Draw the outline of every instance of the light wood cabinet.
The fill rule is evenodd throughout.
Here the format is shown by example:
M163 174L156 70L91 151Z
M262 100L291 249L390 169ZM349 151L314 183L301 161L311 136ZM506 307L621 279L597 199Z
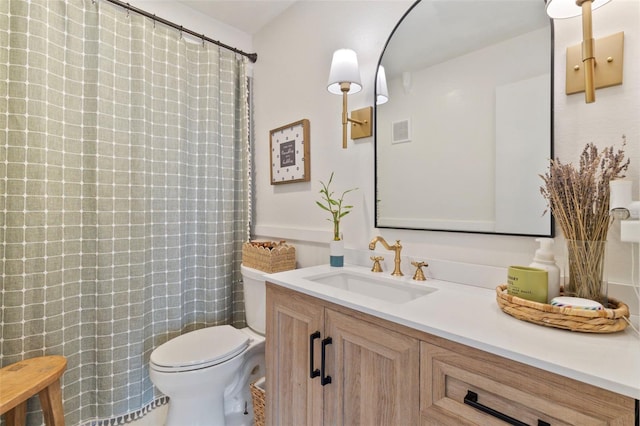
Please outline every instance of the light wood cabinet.
M341 307L331 306L320 300L274 286L267 285L267 322L266 341L267 379L266 410L269 425L285 426L290 425L416 425L419 421L419 377L416 373L419 365L419 340L382 327L341 311ZM314 370L321 370L319 375L311 377Z
M421 342L421 416L423 425L533 425L544 426L635 425L635 400L621 395L462 345L442 341L440 346Z
M280 426L293 425L322 425L323 413L323 387L310 377L310 364L313 358L314 371L320 359L319 346L316 341L324 327L324 307L313 299L296 292L284 291L268 285L266 296L267 303L265 352L267 376L266 385L266 410L267 424ZM312 358L310 350L311 345L314 349Z
M266 412L268 426L359 425L367 426L380 425L398 426L429 425L525 425L582 426L597 425L638 426L638 401L628 397L406 327L268 283L266 345L267 377Z
M419 340L330 309L325 310L325 334L332 338L332 348L326 353L327 370L333 374L332 384L324 387L324 424L333 425L414 425L418 423L419 412L416 408L419 402L419 377L416 373L419 362Z

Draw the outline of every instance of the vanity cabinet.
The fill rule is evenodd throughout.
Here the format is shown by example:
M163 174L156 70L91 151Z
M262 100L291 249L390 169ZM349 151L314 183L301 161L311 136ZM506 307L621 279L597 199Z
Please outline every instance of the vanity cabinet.
M267 283L266 361L267 373L266 415L268 426L329 425L483 425L584 426L596 425L638 426L637 401L625 396L479 350L272 284Z
M266 351L267 373L266 413L269 425L415 425L419 423L419 340L377 325L348 310L290 290L267 284L267 308Z
M265 399L266 403L265 411L268 425L322 425L323 413L323 387L310 378L310 365L315 369L315 359L320 360L320 354L316 341L320 337L317 332L324 329L324 308L313 299L296 292L281 290L267 284L266 295L267 304L265 353L267 374Z
M468 347L444 341L437 345L421 342L421 416L423 425L503 425L507 424L543 426L592 425L635 425L635 400L618 394Z

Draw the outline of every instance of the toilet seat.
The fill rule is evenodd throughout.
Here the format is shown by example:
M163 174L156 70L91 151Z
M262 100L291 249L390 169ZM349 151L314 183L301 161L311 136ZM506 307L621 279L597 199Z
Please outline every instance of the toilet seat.
M165 342L153 351L150 358L151 365L155 370L165 372L177 372L201 369L222 363L237 356L249 346L250 339L247 334L229 325L204 328L189 332Z

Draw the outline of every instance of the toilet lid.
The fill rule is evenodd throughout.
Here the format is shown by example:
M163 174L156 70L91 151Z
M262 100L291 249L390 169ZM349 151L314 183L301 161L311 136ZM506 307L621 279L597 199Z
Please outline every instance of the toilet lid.
M161 345L152 352L150 359L155 368L160 371L184 371L204 368L224 362L236 356L247 348L250 340L248 335L229 325L204 328L189 332L172 339Z

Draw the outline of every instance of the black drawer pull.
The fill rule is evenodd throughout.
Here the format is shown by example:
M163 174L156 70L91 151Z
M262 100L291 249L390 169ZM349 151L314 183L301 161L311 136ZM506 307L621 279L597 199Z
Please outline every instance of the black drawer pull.
M473 407L481 411L497 418L501 420L514 426L530 426L525 423L511 417L505 414L486 406L478 402L478 395L474 391L468 390L467 394L464 399L464 403ZM550 424L542 420L538 420L537 426L550 426Z
M325 375L326 353L326 346L332 343L332 337L328 337L323 339L321 343L321 385L324 386L331 383L332 377Z
M309 347L310 357L310 378L312 379L316 377L320 376L320 369L314 369L314 341L322 336L319 330L310 335Z

